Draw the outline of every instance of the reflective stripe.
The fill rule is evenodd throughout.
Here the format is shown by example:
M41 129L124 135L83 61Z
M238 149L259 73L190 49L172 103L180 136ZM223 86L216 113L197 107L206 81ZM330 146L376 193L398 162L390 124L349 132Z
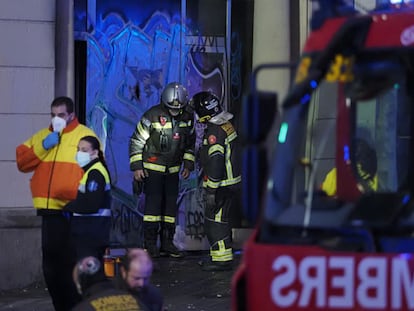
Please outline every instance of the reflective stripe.
M225 186L230 186L241 182L241 176L238 176L238 177L217 182L214 182L209 179L207 181L203 181L203 187L208 187L214 189Z
M215 217L214 221L216 222L220 222L222 221L222 217L223 209L221 208L217 214L216 212L214 219Z
M134 155L130 157L130 163L132 163L138 161L142 161L142 153L141 153Z
M225 245L223 240L222 240L218 242L219 250L214 250L210 249L210 254L212 258L212 261L231 261L233 258L232 248L225 248Z
M155 171L159 172L164 173L167 171L167 166L158 164L145 162L143 164L144 168ZM168 170L169 173L178 173L180 170L180 166L172 166L174 167L169 167Z
M232 180L234 176L233 177L233 172L231 158L231 148L229 144L227 150L226 148L225 160L225 164L226 170L227 180Z
M166 122L163 126L161 123L157 122L153 122L152 125L154 129L172 129L172 123L169 121L170 122Z
M139 122L137 126L137 131L139 135L140 136L145 140L147 140L150 136L150 135L146 127L143 126L141 122Z
M192 121L190 119L187 123L181 122L179 123L179 127L181 128L188 127L192 127L192 123L191 125Z
M165 172L166 170L166 166L152 163L144 162L143 164L144 168L160 172Z
M111 215L111 210L109 209L99 209L97 213L89 214L83 214L73 213L73 216L79 216L96 217L110 217Z
M167 216L165 216L165 215L161 217L163 218L162 221L166 223L170 223L175 224L175 217Z
M210 155L216 152L219 152L220 154L224 154L224 147L218 144L214 145L212 145L208 150L208 155Z
M148 215L144 215L143 220L147 222L157 222L161 221L161 216Z
M224 142L229 144L230 143L238 137L237 133L235 132L234 132L228 136L225 140L226 141Z
M194 163L195 159L195 156L193 154L189 153L184 153L183 159L186 160L193 161Z
M180 170L180 166L176 166L168 168L169 173L178 173Z

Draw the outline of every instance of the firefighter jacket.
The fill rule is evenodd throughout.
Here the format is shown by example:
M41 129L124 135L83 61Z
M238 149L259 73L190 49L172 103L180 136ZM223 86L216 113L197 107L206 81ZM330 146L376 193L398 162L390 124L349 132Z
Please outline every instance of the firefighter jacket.
M75 119L67 125L61 134L59 144L48 150L44 149L42 143L46 136L51 133L52 127L42 129L16 148L16 162L19 170L25 173L30 172L34 172L30 182L30 186L33 199L33 204L36 209L43 209L60 210L70 201L76 198L79 182L83 175L83 171L79 166L75 159L78 143L81 138L88 135L97 136L92 130L81 124Z
M221 187L226 187L238 185L241 181L241 164L238 158L241 156L237 139L238 135L233 126L233 125L228 121L220 125L208 122L204 134L202 145L200 149L200 159L204 172L203 187L208 190L213 191Z
M337 190L337 170L336 168L332 168L328 173L323 181L321 186L321 190L325 192L327 196L336 196ZM362 179L367 186L368 191L377 191L378 187L378 176L375 174L371 179L371 176L364 172L360 167L357 163L358 173L360 177L360 182Z
M184 167L190 170L194 170L194 148L195 142L194 117L192 113L184 111L177 117L172 117L166 108L162 104L158 104L145 112L137 126L130 140L129 148L130 164L130 169L133 171L140 169L145 169L168 174L180 172L181 163L183 163Z
M105 167L99 159L95 159L83 168L85 172L79 184L77 198L69 203L64 207L64 211L67 211L82 215L89 216L110 216L110 200L111 202L110 192L111 186L109 173Z

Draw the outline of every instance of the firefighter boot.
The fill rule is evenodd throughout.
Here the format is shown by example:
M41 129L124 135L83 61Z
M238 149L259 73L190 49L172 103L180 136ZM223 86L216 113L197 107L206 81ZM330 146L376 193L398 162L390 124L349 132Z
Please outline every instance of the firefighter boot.
M144 245L146 250L152 258L155 258L160 257L160 253L157 246L158 232L158 228L150 226L147 229L145 225L144 230Z
M177 248L174 244L173 241L174 236L175 232L175 224L165 223L162 225L161 234L161 247L160 252L161 256L169 256L175 258L180 258L184 257L184 254L180 251Z

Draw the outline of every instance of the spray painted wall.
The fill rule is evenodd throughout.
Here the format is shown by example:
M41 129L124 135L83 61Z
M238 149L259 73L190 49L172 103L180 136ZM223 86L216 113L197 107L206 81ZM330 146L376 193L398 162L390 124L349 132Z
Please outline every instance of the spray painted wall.
M141 243L141 228L144 197L133 197L131 185L133 175L129 170L128 145L130 136L144 111L159 102L161 92L166 84L173 81L181 82L187 87L190 96L201 90L211 90L226 102L227 90L227 57L225 33L216 35L202 35L203 26L197 21L197 7L192 7L189 13L184 1L159 0L155 1L139 0L121 0L116 2L108 0L85 1L75 0L75 39L87 41L86 124L94 129L103 142L107 163L112 177L113 187L113 244L119 243L123 245L135 245ZM204 217L200 186L200 180L197 169L189 179L181 182L178 201L179 209L176 243L179 247L189 249L204 249L207 244L204 232ZM233 91L238 85L232 85Z

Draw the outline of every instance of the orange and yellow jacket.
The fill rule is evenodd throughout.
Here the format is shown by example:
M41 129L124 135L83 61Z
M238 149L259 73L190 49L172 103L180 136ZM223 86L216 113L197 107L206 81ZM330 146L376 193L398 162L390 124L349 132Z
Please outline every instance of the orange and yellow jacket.
M16 148L16 160L18 168L23 173L34 172L30 182L30 186L33 199L33 204L36 209L47 209L60 210L70 201L76 199L79 183L84 173L82 169L77 163L75 158L78 144L81 138L88 135L97 136L92 130L81 124L76 118L68 124L61 134L59 143L49 150L45 150L42 143L45 137L52 132L51 127L42 129Z

